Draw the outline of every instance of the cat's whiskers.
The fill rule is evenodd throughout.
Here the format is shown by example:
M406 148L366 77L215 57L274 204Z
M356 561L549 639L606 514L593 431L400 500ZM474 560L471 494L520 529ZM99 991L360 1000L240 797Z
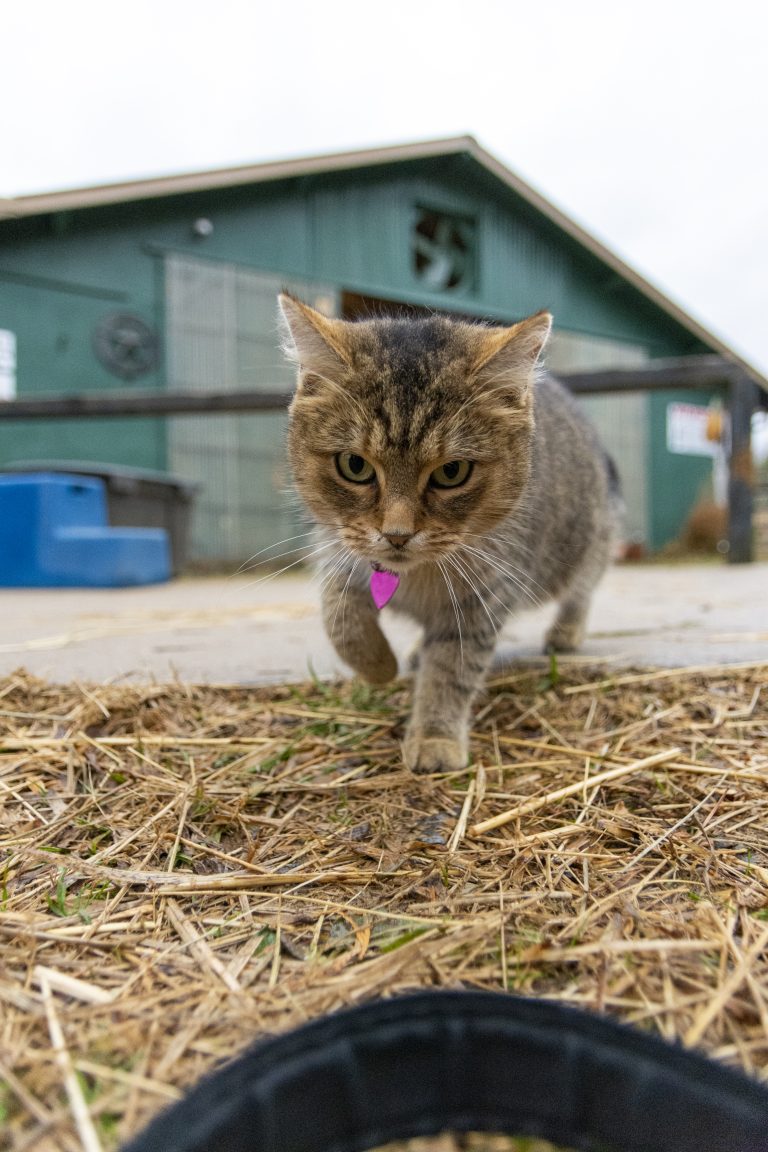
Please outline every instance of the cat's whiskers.
M485 533L464 532L464 536L479 541L490 549L497 548L504 545L505 551L535 561L536 552L533 546L526 541L525 535L535 530L535 525L524 525L518 515L513 526L497 528ZM514 564L505 555L504 559L507 563Z
M491 540L479 545L472 545L465 542L461 547L475 556L483 563L491 565L499 572L515 582L519 588L522 585L530 589L533 595L536 588L546 601L549 593L542 585L531 576L527 568L517 564L502 551L493 545L497 543Z
M267 556L258 564L252 564L258 557L270 552L286 543L306 537L313 537L316 533L315 528L305 532L276 541L261 549L244 561L236 571L230 574L229 579L232 579L245 572L249 571L273 560L304 548L309 548L315 546L311 544L303 545L297 545L293 548L272 556Z
M475 556L507 579L536 607L541 607L544 601L533 592L527 581L538 586L546 597L546 591L522 569L504 561L485 550L477 548L471 545L463 544L464 550Z
M446 556L445 560L456 570L475 596L486 614L495 631L500 631L503 625L503 620L498 617L487 604L482 594L473 580L473 576L502 607L506 611L506 606L500 598L469 564L464 564L457 554L453 553Z
M463 641L460 616L463 619L463 613L460 607L456 594L444 565L440 559L436 559L436 564L443 578L452 604L457 625L460 654L460 663L463 668Z
M345 615L348 591L356 569L360 561L360 557L354 557L353 563L344 585L335 610L333 620L330 632L333 636L336 620L338 615L339 607L341 607L342 613L341 629L342 635L342 649L345 649Z
M338 575L342 574L344 569L350 558L353 558L353 554L346 545L341 544L338 550L322 560L312 578L313 580L319 578L319 588L322 593L327 587Z
M529 561L536 567L540 561L539 550L535 545L536 524L533 520L526 522L525 517L526 509L523 505L516 510L514 523L509 523L484 533L465 532L464 536L480 542L488 553L518 572L527 579L531 579L527 569L521 567L512 560L510 556L518 556L523 560ZM550 593L539 584L538 586L547 597Z
M308 552L275 572L269 573L259 579L249 582L242 587L246 588L252 588L270 582L296 566L313 558L327 549L338 543L334 540L315 546ZM293 549L281 555L289 555L297 551L305 551L307 546L303 549Z
M541 563L540 552L522 538L522 534L535 535L536 525L532 517L527 523L524 518L527 509L523 508L521 516L515 515L516 524L506 526L501 530L495 532L491 542L488 537L480 534L467 533L487 543L493 542L507 546L511 552L521 554L530 559L533 564L539 567ZM577 566L577 561L571 561L559 555L558 560L568 572L573 571ZM544 594L545 598L550 598L551 592L538 583Z

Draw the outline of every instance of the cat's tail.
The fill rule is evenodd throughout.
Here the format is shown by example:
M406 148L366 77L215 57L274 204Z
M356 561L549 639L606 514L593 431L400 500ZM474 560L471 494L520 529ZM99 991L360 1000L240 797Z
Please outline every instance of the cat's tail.
M613 553L615 558L620 552L624 541L626 515L626 505L624 500L620 473L613 457L603 449L603 455L608 481L609 513L611 521L610 527L613 544Z

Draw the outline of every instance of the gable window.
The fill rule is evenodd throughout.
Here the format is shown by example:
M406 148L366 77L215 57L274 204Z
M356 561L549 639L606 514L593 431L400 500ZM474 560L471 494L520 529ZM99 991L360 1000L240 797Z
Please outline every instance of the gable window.
M451 213L421 207L416 210L411 236L411 266L416 278L427 291L469 292L475 287L476 273L476 228L474 219Z

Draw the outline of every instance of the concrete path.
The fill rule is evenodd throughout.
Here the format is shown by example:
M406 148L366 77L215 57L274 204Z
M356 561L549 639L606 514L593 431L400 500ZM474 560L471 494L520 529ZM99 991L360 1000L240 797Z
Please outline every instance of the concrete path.
M305 679L311 670L324 677L345 671L325 638L320 618L316 585L307 576L285 576L256 585L242 578L181 580L169 584L121 590L0 590L0 673L6 674L20 667L57 682L122 680L163 681L176 678L190 682L243 684ZM608 572L594 600L588 638L578 659L629 665L704 665L768 660L768 564L736 566L702 564L694 566L619 566ZM499 649L504 662L539 657L542 640L553 606L515 618L507 626ZM399 655L405 656L417 633L384 610L384 624Z

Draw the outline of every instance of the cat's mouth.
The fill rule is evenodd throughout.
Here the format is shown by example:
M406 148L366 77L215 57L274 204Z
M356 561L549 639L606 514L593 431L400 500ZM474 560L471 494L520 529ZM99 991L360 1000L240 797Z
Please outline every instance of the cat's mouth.
M424 556L418 557L409 553L404 553L400 550L393 550L383 559L368 559L373 571L386 572L397 574L401 574L407 570L411 570L424 560Z
M369 561L371 569L374 572L386 575L399 577L407 570L412 570L415 566L413 560L401 557L399 564L396 556L390 561L388 557L386 564L373 560Z
M367 549L362 551L363 558L368 561L374 571L381 571L394 573L402 575L426 564L433 563L444 555L445 550L421 543L417 548L405 547L394 547Z

